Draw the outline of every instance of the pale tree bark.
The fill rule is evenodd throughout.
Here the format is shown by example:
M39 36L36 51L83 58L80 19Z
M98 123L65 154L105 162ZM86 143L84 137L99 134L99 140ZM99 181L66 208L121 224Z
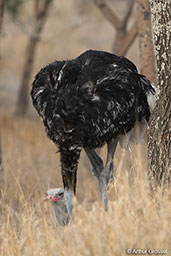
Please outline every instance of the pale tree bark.
M150 5L149 0L138 0L138 13L137 11L138 16L137 18L138 22L138 26L139 46L140 59L141 73L143 74L154 84L156 84L156 75L155 60L153 43L152 39L151 22L151 16Z
M43 0L45 1L39 0L35 0L34 4L35 18L35 26L33 30L32 34L29 40L26 51L26 56L22 78L19 92L17 105L17 109L16 113L20 115L25 115L28 107L28 100L30 84L30 80L34 62L36 50L41 37L41 33L43 29L46 19L47 18L50 5L52 2L52 0Z
M112 49L113 52L118 55L125 56L130 47L134 41L138 33L137 25L137 21L136 20L129 30L128 27L128 23L131 16L133 7L135 2L135 0L128 0L126 3L126 10L124 14L122 21L110 7L105 0L93 0L104 16L113 26L116 31L116 34L114 43Z
M170 34L171 28L171 14L170 10L171 2L170 0L150 0L152 16L152 23L154 43L156 53L157 71L157 80L160 91L159 98L158 100L151 118L148 140L149 169L149 177L151 182L152 188L156 189L156 185L159 185L163 187L171 186L171 86L170 82L171 74L171 38Z

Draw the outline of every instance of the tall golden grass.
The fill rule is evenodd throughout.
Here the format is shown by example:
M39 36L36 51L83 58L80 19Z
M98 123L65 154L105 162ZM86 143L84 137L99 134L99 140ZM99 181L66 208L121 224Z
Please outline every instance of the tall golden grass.
M115 173L116 179L109 192L109 209L107 213L102 212L97 188L96 179L91 175L86 157L83 153L79 163L77 197L75 200L74 215L72 220L68 226L64 227L58 226L53 215L51 204L44 202L44 193L48 188L62 186L60 171L59 155L55 154L56 148L47 138L44 131L43 126L40 122L32 119L17 119L6 111L0 112L0 126L2 142L3 160L3 168L0 175L0 256L20 255L29 256L33 255L62 256L68 255L73 256L105 255L114 256L126 255L126 248L147 249L168 249L168 255L171 255L171 194L169 191L162 195L162 191L158 190L155 196L151 196L146 175L146 171L147 167L145 155L145 146L138 146L132 147L132 153L125 153L118 147L115 160ZM103 156L106 149L102 149Z

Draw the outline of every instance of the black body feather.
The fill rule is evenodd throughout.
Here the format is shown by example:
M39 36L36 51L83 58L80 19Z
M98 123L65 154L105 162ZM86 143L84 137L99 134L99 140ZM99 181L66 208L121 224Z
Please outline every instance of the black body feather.
M135 125L136 119L140 122L145 119L148 123L150 115L149 105L147 101L148 94L155 92L149 81L142 75L138 74L137 70L134 64L127 59L107 52L89 50L80 55L78 58L68 61L56 61L41 69L34 80L31 94L34 106L38 112L44 124L48 136L58 145L61 155L62 173L63 177L64 187L70 188L75 191L77 165L81 149L85 147L94 148L100 147L109 142L118 135L124 134L131 130Z

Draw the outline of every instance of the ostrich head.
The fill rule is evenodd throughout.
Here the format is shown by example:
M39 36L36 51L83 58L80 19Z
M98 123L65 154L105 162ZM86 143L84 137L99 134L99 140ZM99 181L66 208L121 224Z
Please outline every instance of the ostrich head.
M65 198L64 194L64 190L61 188L52 188L54 189L50 189L46 192L47 198L46 196L46 200L49 200L52 204L56 218L59 224L62 225L66 225L68 224L71 217L71 216L68 212Z

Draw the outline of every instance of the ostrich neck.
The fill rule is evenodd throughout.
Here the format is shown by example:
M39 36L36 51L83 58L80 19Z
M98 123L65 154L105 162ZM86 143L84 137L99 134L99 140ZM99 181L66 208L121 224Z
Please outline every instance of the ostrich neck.
M55 202L52 204L53 206L54 213L57 220L60 225L64 225L68 224L70 218L70 214L69 216L67 208L65 201L64 200L59 203L57 202L56 204Z

